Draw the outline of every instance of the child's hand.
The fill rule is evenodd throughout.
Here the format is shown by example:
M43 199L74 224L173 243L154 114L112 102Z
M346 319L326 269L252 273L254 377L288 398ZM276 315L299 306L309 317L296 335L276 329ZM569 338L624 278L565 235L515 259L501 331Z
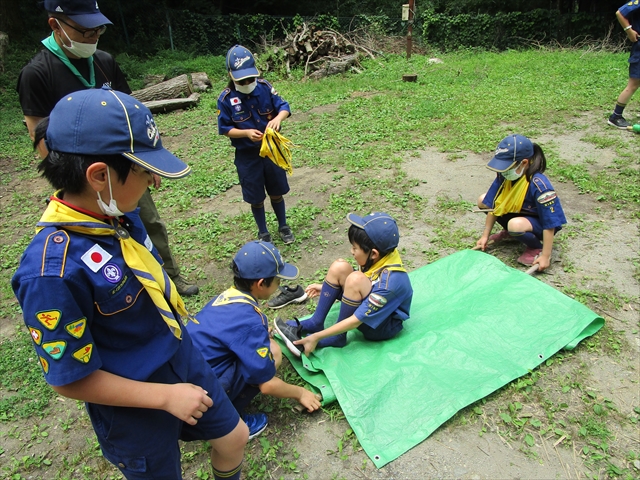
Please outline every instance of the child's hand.
M305 355L309 356L316 348L319 340L314 340L315 335L310 335L305 337L300 340L294 341L294 345L300 345L304 346L305 351Z
M308 297L309 298L319 297L322 287L322 284L311 284L305 288L305 291Z
M175 384L167 385L167 396L165 402L164 410L190 425L195 425L198 421L213 403L212 399L208 396L206 391L200 387L189 383L181 383Z
M306 408L308 412L312 412L318 410L321 406L321 397L302 387L303 392L298 400L299 403Z
M262 140L263 134L261 131L254 129L248 129L243 131L247 132L246 133L247 138L253 142L258 142Z
M532 265L538 264L538 271L540 272L544 270L550 266L550 256L546 256L541 253L537 257L532 263Z
M281 123L280 119L277 117L268 122L266 128L272 128L274 131L279 132L281 127Z
M478 250L479 249L483 251L485 251L486 245L487 245L488 237L484 236L482 236L477 242L475 247L474 250Z

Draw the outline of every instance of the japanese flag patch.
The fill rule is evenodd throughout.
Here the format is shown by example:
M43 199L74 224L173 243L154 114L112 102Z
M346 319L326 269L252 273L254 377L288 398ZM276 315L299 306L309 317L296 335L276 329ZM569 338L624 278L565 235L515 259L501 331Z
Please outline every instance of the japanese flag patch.
M237 105L241 104L241 102L240 98L236 97L232 97L230 100L232 105Z
M81 258L86 265L96 274L113 256L98 245L96 243L93 247L83 254Z

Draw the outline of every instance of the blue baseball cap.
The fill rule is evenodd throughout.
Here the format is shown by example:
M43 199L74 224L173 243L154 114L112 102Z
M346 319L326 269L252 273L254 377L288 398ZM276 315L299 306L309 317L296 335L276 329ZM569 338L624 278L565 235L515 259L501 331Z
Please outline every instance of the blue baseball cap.
M268 242L258 241L253 241L244 245L237 253L233 259L237 267L238 273L241 278L248 279L258 279L276 277L289 280L297 278L299 274L298 268L293 265L284 262L278 249L272 244Z
M498 146L493 157L488 163L487 168L497 172L505 172L524 159L530 159L534 153L533 143L527 137L517 134L513 134L503 139Z
M71 93L62 98L56 105L49 116L49 124L46 134L46 144L49 150L66 153L85 155L115 155L120 154L149 171L167 178L181 178L191 173L191 168L167 150L163 148L158 129L150 111L142 102L124 93L104 87L100 89L87 89Z
M239 81L247 78L259 76L259 72L256 67L254 57L250 51L241 45L236 45L227 52L226 59L226 67L234 81Z
M347 214L347 220L352 224L363 229L377 248L382 252L387 252L397 247L399 242L400 236L396 221L388 214L381 212L375 212L363 217L361 217L353 213Z
M51 13L59 13L65 15L78 24L87 28L93 28L112 23L108 18L101 13L96 0L44 0L44 6L45 10Z

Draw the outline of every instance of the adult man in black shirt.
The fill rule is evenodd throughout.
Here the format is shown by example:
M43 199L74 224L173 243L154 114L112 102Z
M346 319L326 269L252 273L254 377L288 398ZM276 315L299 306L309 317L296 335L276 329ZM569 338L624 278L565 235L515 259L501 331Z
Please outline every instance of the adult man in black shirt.
M130 94L131 90L121 70L111 55L96 48L99 37L105 32L107 24L113 24L100 12L96 0L45 0L44 5L49 14L48 23L53 33L42 42L45 47L24 67L19 76L17 88L21 105L29 133L33 141L35 128L42 118L47 117L57 102L70 93L88 88L100 88L106 84L115 90ZM180 269L170 250L166 228L160 217L148 189L139 202L140 216L151 239L164 261L164 267L181 295L194 295L198 293L197 285L189 283L180 273ZM156 188L160 186L160 177L154 175L154 184ZM43 145L39 149L41 155L46 156L46 149Z

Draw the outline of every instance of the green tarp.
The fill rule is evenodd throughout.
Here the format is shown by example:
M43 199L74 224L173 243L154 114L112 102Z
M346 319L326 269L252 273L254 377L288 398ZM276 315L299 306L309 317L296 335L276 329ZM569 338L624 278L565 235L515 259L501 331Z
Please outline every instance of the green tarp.
M410 317L400 335L385 342L367 342L358 331L349 332L347 346L341 349L331 348L319 349L308 358L294 358L282 347L301 376L323 394L325 404L337 399L361 446L379 469L422 441L457 412L531 370L563 348L573 349L582 339L596 333L605 321L586 307L537 279L505 265L494 257L481 252L466 250L451 255L410 273L414 294ZM327 317L326 326L336 321L338 303Z

